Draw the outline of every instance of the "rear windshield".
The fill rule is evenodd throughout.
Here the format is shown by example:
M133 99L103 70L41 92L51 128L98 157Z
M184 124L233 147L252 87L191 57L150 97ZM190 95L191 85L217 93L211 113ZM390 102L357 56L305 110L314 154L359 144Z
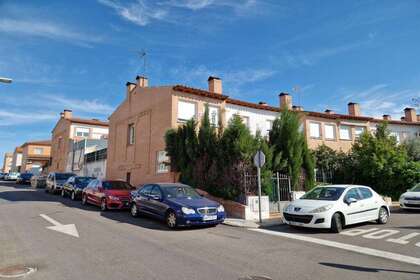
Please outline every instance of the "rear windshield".
M130 190L134 188L129 184L127 182L119 181L104 181L102 184L103 188L109 190Z
M174 186L164 186L163 190L167 198L193 198L201 198L201 197L192 187L186 186L176 185L172 185Z
M55 179L58 180L66 180L71 177L75 175L71 173L56 173L55 175Z
M418 183L418 184L414 186L414 187L409 190L415 192L420 192L420 183Z
M318 187L313 189L300 198L302 199L313 200L323 200L334 201L338 200L341 196L345 188L339 187Z

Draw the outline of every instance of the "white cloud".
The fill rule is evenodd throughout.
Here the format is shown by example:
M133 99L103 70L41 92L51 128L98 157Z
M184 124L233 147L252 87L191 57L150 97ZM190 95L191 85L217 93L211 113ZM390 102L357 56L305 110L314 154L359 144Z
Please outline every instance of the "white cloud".
M53 113L47 113L40 111L32 112L22 111L18 111L14 112L7 110L0 110L0 126L12 126L16 125L36 123L37 122L50 121L58 117L57 116L57 115Z
M171 0L173 1L169 1L166 3L175 7L186 8L192 10L197 10L205 8L211 5L216 1L213 0Z
M5 19L0 19L0 32L7 33L15 35L26 35L40 37L57 40L62 40L67 41L71 43L83 46L90 47L92 43L97 43L103 41L100 37L92 35L85 34L80 32L74 31L64 25L46 21L36 20L20 20L4 18Z
M115 108L112 106L101 102L97 99L90 100L84 99L73 99L63 96L50 94L46 94L41 96L42 100L42 103L49 107L53 106L60 110L66 109L70 109L78 112L82 112L86 113L95 114L107 115L113 112Z

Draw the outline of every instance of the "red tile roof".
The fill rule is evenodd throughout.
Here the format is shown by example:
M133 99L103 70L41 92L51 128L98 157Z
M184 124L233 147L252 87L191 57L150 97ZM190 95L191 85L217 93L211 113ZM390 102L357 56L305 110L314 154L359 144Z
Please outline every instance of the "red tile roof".
M41 140L37 141L29 141L24 143L21 147L23 147L29 145L33 145L50 146L51 144L51 140Z
M207 91L199 89L189 87L181 85L177 85L173 87L173 90L185 93L187 93L203 97L212 98L220 100L225 100L229 97L228 96L220 94L214 93Z
M105 121L101 121L96 119L89 119L73 118L69 118L71 119L67 119L71 122L85 124L94 125L105 126L109 126L109 123Z

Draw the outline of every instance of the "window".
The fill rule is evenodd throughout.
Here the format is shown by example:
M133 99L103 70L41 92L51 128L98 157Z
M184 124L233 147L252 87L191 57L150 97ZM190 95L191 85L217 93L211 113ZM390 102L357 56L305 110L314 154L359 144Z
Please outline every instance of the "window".
M357 139L359 138L361 134L365 132L365 127L355 127L355 138Z
M178 101L178 117L177 117L179 122L185 122L193 118L196 118L196 105L194 102Z
M161 199L162 198L162 194L161 191L158 186L154 186L150 193L150 196Z
M169 159L166 153L166 151L158 151L157 154L157 173L165 173L169 171L169 164L168 166Z
M324 128L325 130L325 139L334 140L336 139L336 126L333 124L325 124Z
M75 129L75 133L77 137L89 137L89 128L78 127Z
M340 132L340 139L347 140L351 140L351 128L350 126L342 125L341 125L339 130Z
M209 106L209 117L210 123L214 126L218 126L219 122L219 109L220 108L216 107Z
M310 122L309 126L310 130L310 137L313 138L321 138L320 125L320 123Z
M135 128L134 124L129 124L128 129L128 144L131 145L135 143Z
M242 121L245 125L245 126L249 128L249 117L247 116L241 116L239 117L243 120Z
M367 188L359 188L360 194L361 194L363 199L367 199L372 197L373 195L371 191Z
M354 188L350 189L347 193L345 197L345 201L346 200L350 198L353 198L357 200L360 200L361 198L357 188Z
M126 183L127 181L130 185L131 181L131 172L127 172L126 175Z
M42 155L44 151L44 149L42 148L34 148L34 154L37 155Z
M144 186L144 187L140 189L139 194L143 196L148 196L150 193L153 187L153 185L148 185Z

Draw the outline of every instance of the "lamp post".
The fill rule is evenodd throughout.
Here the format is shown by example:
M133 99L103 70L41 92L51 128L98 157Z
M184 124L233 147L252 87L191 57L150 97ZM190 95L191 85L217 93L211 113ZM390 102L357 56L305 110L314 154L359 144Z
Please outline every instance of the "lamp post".
M0 77L0 82L3 83L10 83L8 84L12 83L12 79L3 77Z

